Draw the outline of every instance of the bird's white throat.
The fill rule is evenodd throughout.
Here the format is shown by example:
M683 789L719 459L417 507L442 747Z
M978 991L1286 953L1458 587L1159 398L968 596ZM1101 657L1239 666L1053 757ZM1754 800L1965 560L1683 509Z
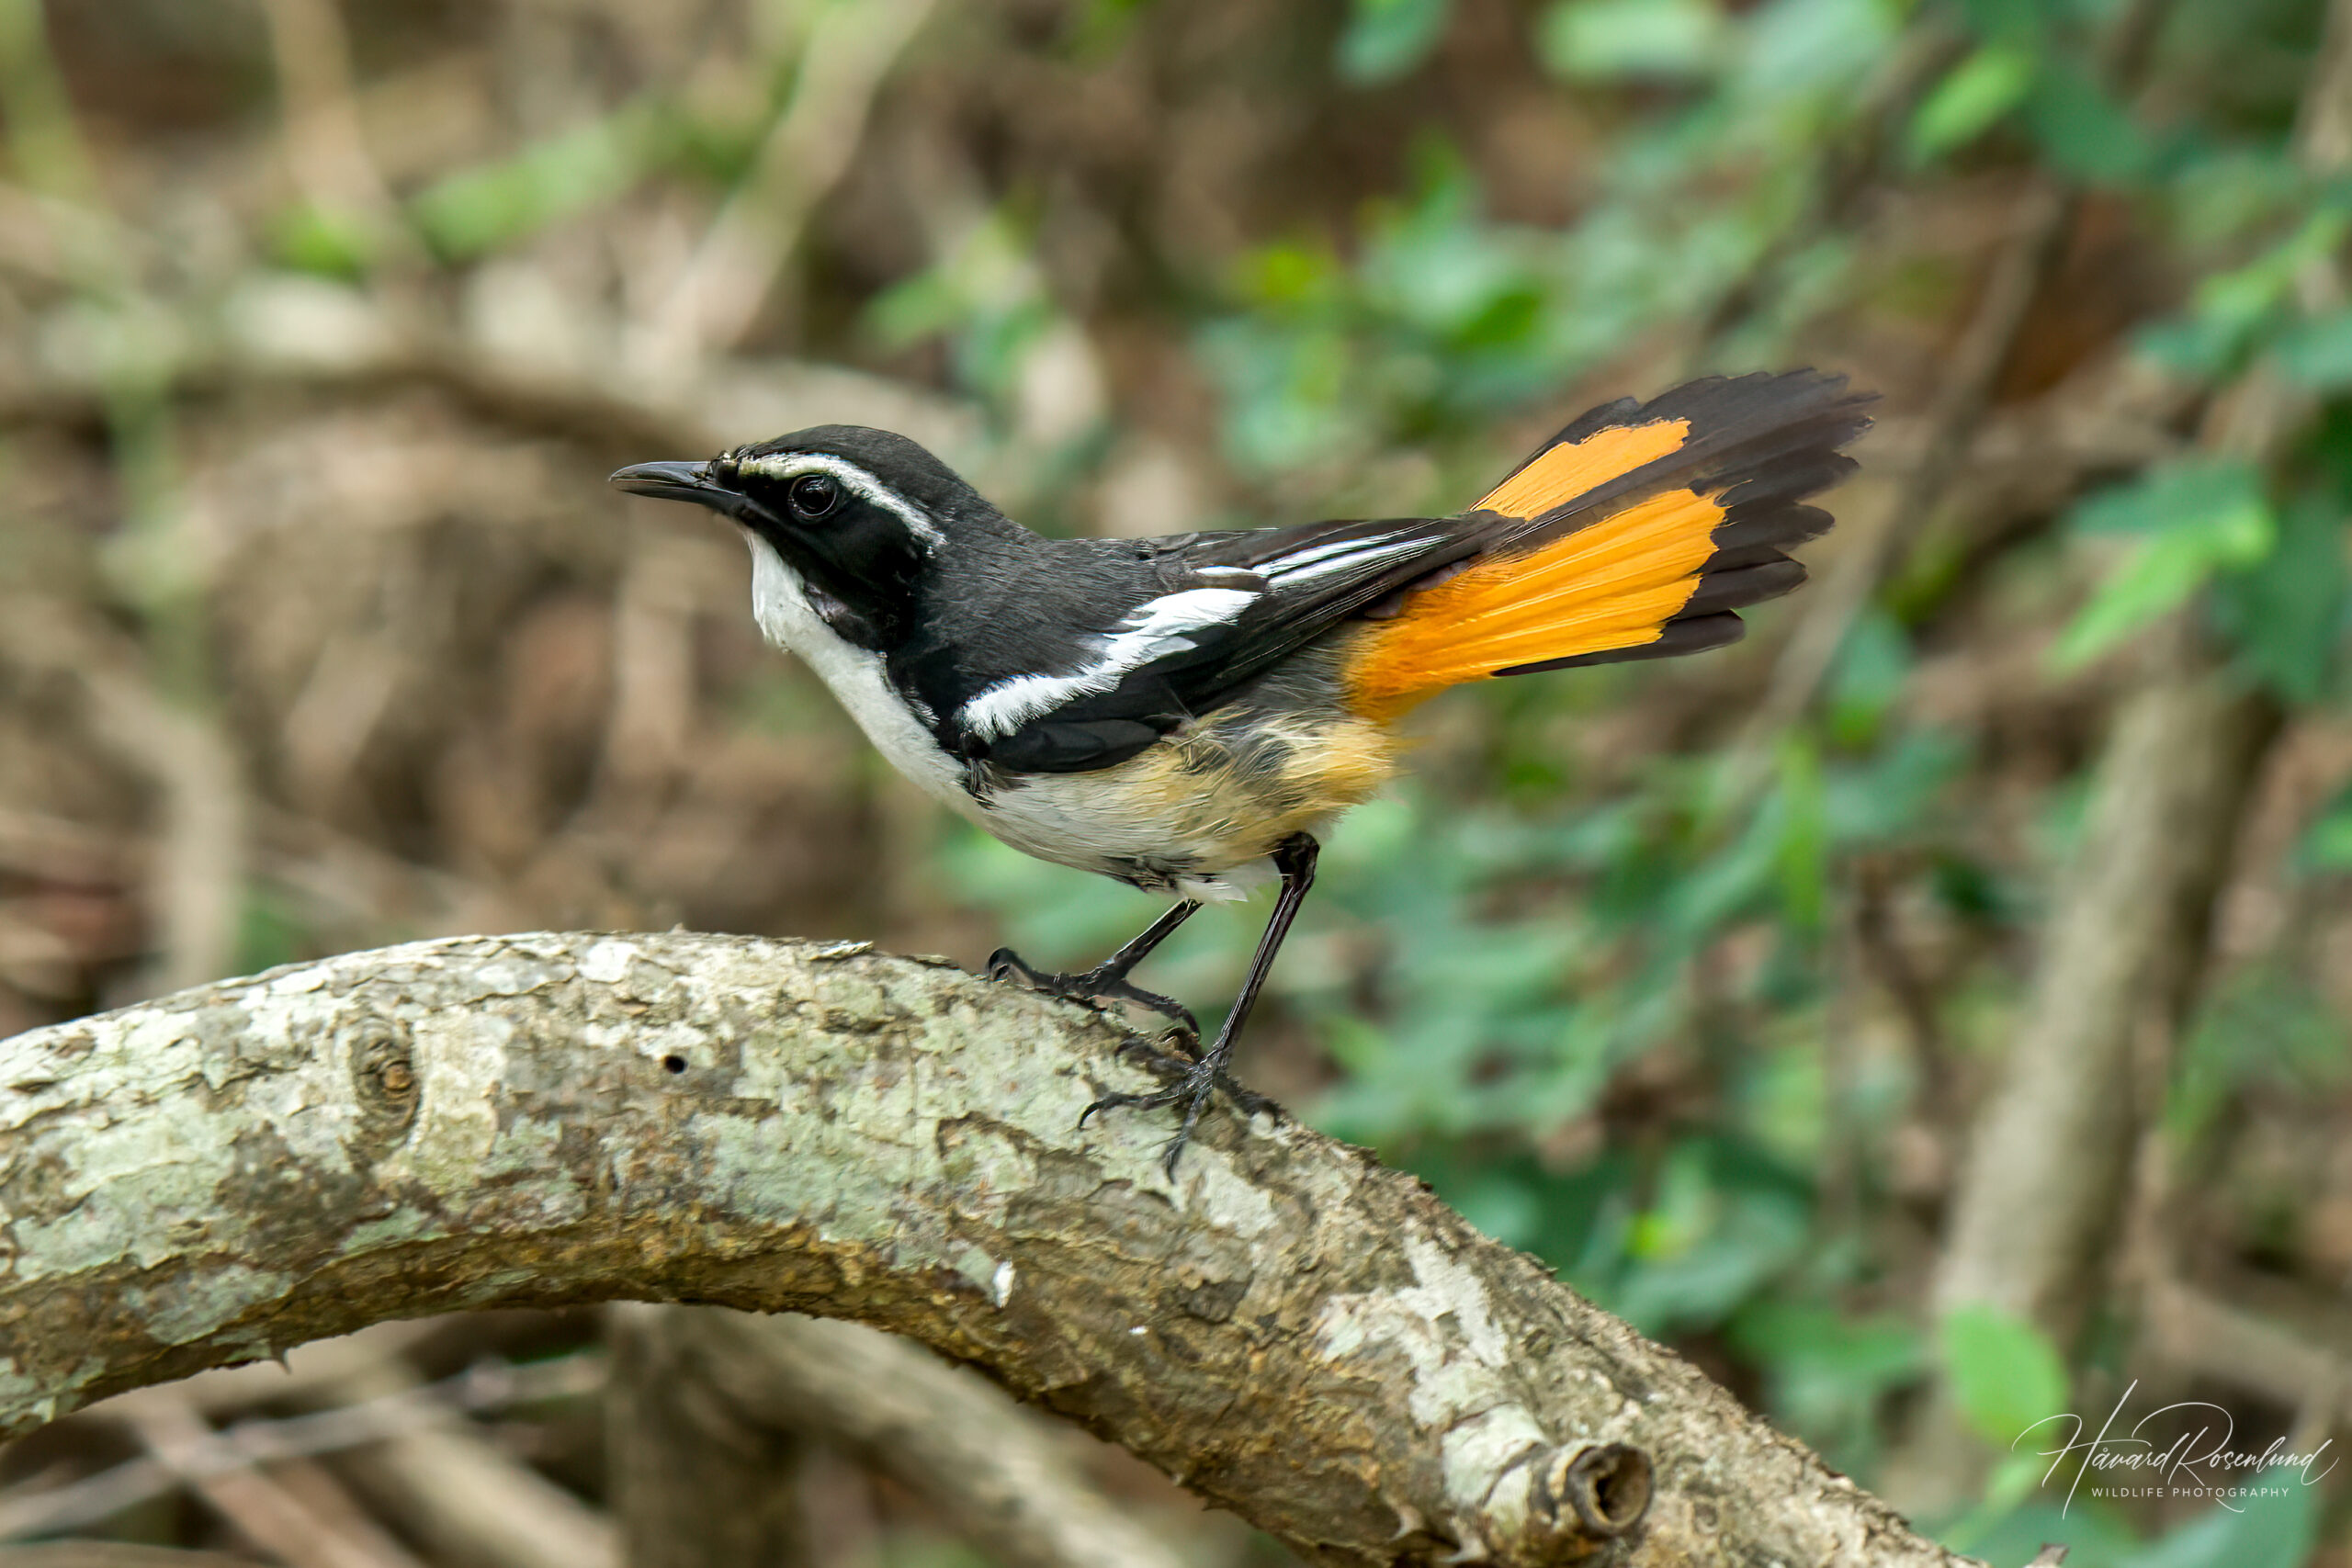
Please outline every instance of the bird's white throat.
M767 641L800 658L820 677L868 738L894 766L933 796L968 813L970 801L962 787L960 771L888 682L880 656L845 641L816 614L800 576L766 540L746 532L752 560L752 595L755 620Z

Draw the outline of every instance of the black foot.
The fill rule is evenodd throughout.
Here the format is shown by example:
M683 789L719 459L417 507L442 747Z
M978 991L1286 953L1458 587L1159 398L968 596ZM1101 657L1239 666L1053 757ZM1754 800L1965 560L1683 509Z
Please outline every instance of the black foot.
M1080 1113L1080 1127L1097 1111L1130 1108L1153 1110L1183 1104L1184 1116L1163 1157L1163 1168L1172 1179L1182 1154L1209 1100L1219 1091L1246 1117L1264 1112L1281 1118L1287 1115L1276 1102L1242 1086L1207 1063L1172 1056L1140 1040L1131 1040L1121 1046L1121 1052L1163 1079L1169 1087L1148 1094L1109 1093L1095 1100Z
M1037 992L1078 1001L1114 1000L1130 1002L1169 1019L1194 1043L1201 1034L1194 1014L1172 998L1135 987L1121 976L1107 975L1101 969L1075 975L1038 971L1008 948L1001 948L990 956L985 971L990 980L1001 982L1017 978Z
M1187 1079L1198 1065L1193 1056L1170 1054L1139 1038L1130 1038L1120 1045L1118 1053L1170 1084ZM1278 1102L1238 1083L1222 1069L1215 1075L1215 1086L1242 1115L1252 1116L1262 1113L1287 1120L1287 1112ZM1172 1029L1162 1035L1162 1042L1183 1046L1182 1029Z

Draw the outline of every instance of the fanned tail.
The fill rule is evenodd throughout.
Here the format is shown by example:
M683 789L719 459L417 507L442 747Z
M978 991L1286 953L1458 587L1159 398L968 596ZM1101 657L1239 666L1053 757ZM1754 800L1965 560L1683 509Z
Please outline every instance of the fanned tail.
M1791 591L1806 573L1784 550L1826 530L1832 518L1803 499L1842 479L1856 465L1838 450L1866 429L1869 396L1846 394L1844 378L1805 371L1694 380L1642 405L1627 399L1595 409L1563 430L1464 515L1495 529L1495 545L1407 590L1392 616L1370 622L1348 664L1349 693L1357 710L1383 718L1446 686L1492 677L1627 660L1673 656L1735 642L1745 629L1735 610Z

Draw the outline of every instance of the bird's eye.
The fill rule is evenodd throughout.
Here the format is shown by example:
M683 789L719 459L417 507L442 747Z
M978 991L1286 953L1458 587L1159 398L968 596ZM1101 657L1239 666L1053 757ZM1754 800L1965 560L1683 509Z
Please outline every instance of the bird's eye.
M820 519L831 512L841 503L842 489L833 478L820 474L803 475L791 484L786 492L788 502L796 514L805 520Z

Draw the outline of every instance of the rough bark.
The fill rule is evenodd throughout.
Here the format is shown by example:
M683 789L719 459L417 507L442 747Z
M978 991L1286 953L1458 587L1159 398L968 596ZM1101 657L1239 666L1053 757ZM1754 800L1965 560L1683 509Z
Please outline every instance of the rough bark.
M829 946L676 933L458 938L301 964L0 1042L0 1432L16 1433L96 1398L397 1316L634 1297L853 1318L916 1337L1132 1450L1319 1562L1930 1564L1955 1561L1676 1358L1585 1303L1530 1259L1480 1237L1419 1183L1298 1126L1213 1113L1172 1182L1158 1165L1167 1127L1148 1115L1077 1120L1103 1089L1145 1088L1102 1018L927 963Z

